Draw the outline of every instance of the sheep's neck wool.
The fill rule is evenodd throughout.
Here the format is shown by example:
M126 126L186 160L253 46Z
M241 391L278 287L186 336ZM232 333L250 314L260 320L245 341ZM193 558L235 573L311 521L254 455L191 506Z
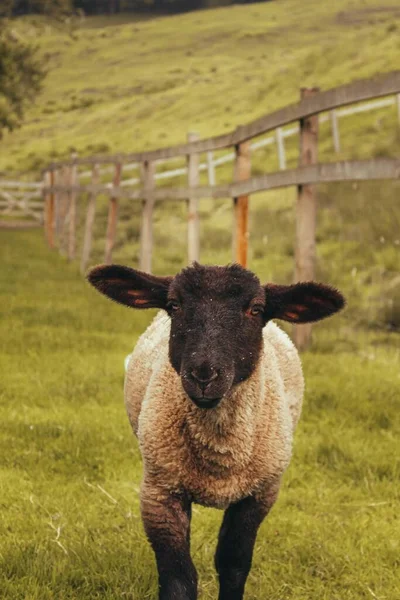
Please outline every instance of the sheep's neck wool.
M233 388L214 409L206 410L196 407L184 392L180 378L169 363L168 350L170 318L161 312L140 339L129 362L125 385L125 397L128 414L133 428L138 437L144 462L145 480L158 489L161 494L185 490L195 502L221 508L247 495L261 495L270 482L280 478L290 460L293 431L299 417L303 392L303 380L299 358L288 336L272 322L264 328L262 352L257 366L250 378Z

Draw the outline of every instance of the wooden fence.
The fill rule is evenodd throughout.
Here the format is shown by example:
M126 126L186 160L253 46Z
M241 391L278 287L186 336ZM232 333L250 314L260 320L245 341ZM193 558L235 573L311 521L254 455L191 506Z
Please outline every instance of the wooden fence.
M151 271L153 209L156 200L186 200L188 207L188 261L198 260L200 252L198 203L201 198L232 198L235 217L233 235L234 260L245 266L247 262L249 196L255 192L297 185L295 273L295 281L313 279L315 271L315 236L317 203L314 183L400 178L400 159L383 158L366 160L317 163L319 121L330 119L335 151L340 149L338 115L370 110L379 104L386 107L396 103L400 122L400 70L369 80L363 80L323 92L315 88L302 90L299 102L262 117L227 134L202 140L191 134L186 144L140 153L77 158L49 165L44 172L45 230L49 246L62 245L70 260L76 256L76 209L78 197L81 193L89 194L81 259L81 270L85 271L89 261L97 195L104 194L110 198L105 246L105 263L111 263L117 228L119 199L138 200L142 202L141 248L139 268L146 271ZM251 175L251 152L270 143L270 137L251 143L251 139L275 130L274 140L277 145L280 171L257 176ZM299 133L299 167L294 169L286 169L283 127L294 123L290 131ZM234 159L234 171L231 183L217 185L215 166ZM187 187L155 187L158 180L187 173ZM158 164L178 158L186 160L186 167L163 173L155 172ZM295 340L299 348L307 347L311 333L311 326L296 326ZM122 173L139 168L140 177L123 180ZM113 172L113 183L101 183L101 173ZM200 185L200 170L207 170L209 185ZM215 160L212 153L233 148L233 152ZM91 171L78 173L80 165L91 165ZM348 106L368 100L375 100L368 105ZM83 185L82 180L90 174L91 182ZM200 163L200 155L205 155L206 163ZM375 99L387 96L393 96L379 101Z
M40 183L15 181L4 181L0 180L0 217L26 217L39 223L43 223L43 215L42 184Z

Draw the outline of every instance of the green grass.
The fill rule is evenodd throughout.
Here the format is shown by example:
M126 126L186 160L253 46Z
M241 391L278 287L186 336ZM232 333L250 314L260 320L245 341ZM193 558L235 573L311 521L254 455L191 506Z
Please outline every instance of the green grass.
M139 518L140 456L122 405L123 360L152 316L147 313L132 313L101 298L86 285L74 264L45 248L41 231L0 231L0 421L0 598L25 600L119 598L142 600L156 598L156 570ZM400 283L399 182L319 186L318 278L341 288L349 303L342 315L316 327L311 351L303 356L308 391L292 460L277 506L261 529L247 590L247 600L394 600L400 596L399 525ZM142 21L136 16L113 21L91 20L71 38L40 19L16 21L16 29L40 44L50 69L43 94L29 110L24 127L0 140L0 170L5 176L23 172L32 179L48 161L67 156L73 146L81 155L155 148L184 141L188 130L196 130L204 137L220 133L296 100L300 85L320 85L323 89L397 68L400 56L396 3L364 0L334 2L284 0ZM290 282L293 274L295 189L258 194L251 197L249 266L265 281ZM400 155L400 140L395 107L340 120L342 153L334 157L328 124L320 126L320 160ZM176 273L186 262L187 207L183 202L157 203L154 216L154 272ZM231 259L232 200L200 202L202 262L225 263ZM193 550L203 600L217 598L212 560L221 513L196 507L194 515ZM139 250L140 202L121 205L114 261L137 266ZM98 198L92 264L103 260L107 199ZM269 147L253 155L253 173L277 170L276 150ZM297 138L286 140L289 167L297 164ZM79 198L78 252L81 246L86 197ZM231 178L231 165L217 172L220 182Z
M0 231L1 253L0 298L0 415L2 434L0 440L0 574L0 598L25 600L119 598L140 600L156 598L156 573L153 557L141 526L138 495L142 469L137 444L130 430L122 401L123 360L152 315L130 311L105 300L93 291L77 273L76 267L46 248L40 231ZM346 329L342 326L340 335L332 329L320 327L314 352L303 355L307 388L304 411L296 438L293 461L286 476L278 503L260 531L246 597L250 600L311 600L393 599L400 596L399 491L400 462L397 450L400 431L400 335ZM212 563L221 512L195 507L193 523L193 556L200 575L200 599L211 600L218 594Z

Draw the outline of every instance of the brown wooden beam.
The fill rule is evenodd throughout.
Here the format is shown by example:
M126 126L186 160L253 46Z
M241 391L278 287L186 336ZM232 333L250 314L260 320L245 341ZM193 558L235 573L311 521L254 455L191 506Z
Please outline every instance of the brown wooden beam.
M154 177L155 173L155 164L146 160L142 166L142 174L143 188L142 192L143 196L142 220L140 254L140 270L151 273L153 242L153 225L154 193L155 181Z
M83 275L86 271L90 257L92 242L93 228L95 216L96 200L97 193L93 191L89 193L86 218L85 223L84 238L82 252L80 270ZM93 188L97 186L100 178L98 165L94 165L92 172L92 182Z
M188 199L188 227L187 231L188 239L188 262L199 261L200 255L200 230L198 204L200 198L190 193L190 190L199 186L200 179L199 176L199 154L189 154L187 157L189 194ZM188 133L188 143L193 142L198 139L198 134L194 133Z
M296 236L295 259L295 282L310 281L315 278L316 252L316 229L317 207L317 196L315 185L307 183L298 186L298 190L296 210ZM318 160L318 114L300 119L300 131L299 166L304 167L316 164ZM295 325L293 332L294 341L298 350L304 350L310 345L312 330L311 323L300 325ZM308 98L318 94L318 88L301 88L301 98Z
M118 198L114 193L110 198L107 228L105 254L105 263L109 265L112 261L112 253L115 243L118 214ZM116 163L113 183L113 190L117 190L120 186L122 170L122 163Z
M234 261L246 268L247 265L248 245L248 215L249 199L248 194L242 194L233 198L234 204L234 220L233 241ZM239 182L248 180L251 176L251 169L250 146L250 142L242 142L236 146L236 154L234 172L234 177L235 181Z
M375 158L366 160L342 161L331 163L321 163L304 167L271 173L264 175L253 177L246 181L212 186L200 186L196 188L180 187L161 188L153 190L154 200L187 200L190 193L199 198L232 198L240 195L251 194L274 189L311 183L322 183L348 181L395 180L400 179L400 159L386 158ZM111 186L87 184L78 186L77 191L113 195L119 198L138 200L142 199L144 192L142 188L121 188L114 190ZM63 192L71 188L61 185L55 185L51 190L55 192Z

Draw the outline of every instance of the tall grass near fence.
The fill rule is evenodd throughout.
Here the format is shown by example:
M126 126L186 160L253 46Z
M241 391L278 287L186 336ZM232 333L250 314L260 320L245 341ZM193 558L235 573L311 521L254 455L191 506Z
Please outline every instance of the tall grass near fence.
M349 299L348 311L339 318L339 322L348 323L353 327L360 326L381 329L385 331L400 330L399 309L399 280L400 248L398 195L399 183L395 182L371 182L322 185L318 187L317 266L317 279L330 282L343 290ZM263 280L289 284L293 278L296 192L293 188L274 192L255 194L250 201L250 216L249 265ZM187 203L180 201L156 202L154 214L154 273L172 274L180 270L187 262ZM200 244L200 261L210 264L227 264L231 259L232 203L230 199L213 201L205 199L200 201L199 210L201 227ZM121 202L116 244L113 254L113 262L138 266L140 247L141 203ZM108 199L99 197L93 237L94 241L91 265L104 261L104 239L107 226ZM78 248L85 216L83 196L79 215Z

